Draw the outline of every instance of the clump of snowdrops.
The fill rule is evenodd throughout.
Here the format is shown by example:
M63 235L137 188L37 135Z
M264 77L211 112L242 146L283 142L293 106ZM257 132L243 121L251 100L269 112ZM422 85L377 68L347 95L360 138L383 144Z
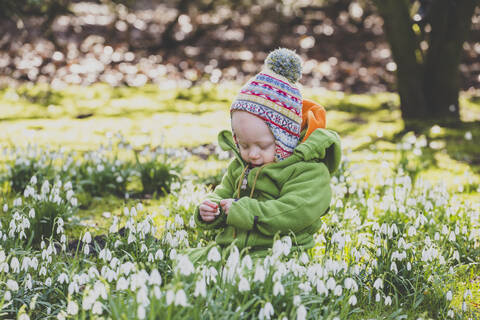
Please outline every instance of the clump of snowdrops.
M43 236L37 245L26 245L27 230L33 230L38 222L29 216L29 204L37 196L57 194L67 208L75 209L75 197L67 183L49 184L49 190L40 182L11 202L4 200L0 231L0 300L1 317L77 319L104 317L141 319L152 318L175 319L231 318L278 319L363 319L367 318L406 319L413 318L466 319L478 317L478 311L471 302L473 294L469 288L461 292L456 283L458 269L478 270L480 251L480 204L464 201L456 194L449 192L445 183L432 184L411 172L408 166L400 167L391 162L383 162L373 182L366 179L360 166L345 161L338 174L332 178L333 197L329 214L323 218L324 224L316 237L316 246L307 252L295 250L294 237L278 236L268 256L256 259L235 247L221 248L211 244L214 234L202 232L196 228L192 215L193 209L207 193L204 187L190 183L173 183L165 205L149 213L141 204L123 208L121 216L113 216L107 231L99 235L87 227L75 226L81 235L73 247L65 228L68 218L54 219L50 235ZM204 262L194 264L189 260L188 250L199 246L208 248ZM10 227L10 221L15 221L15 229Z

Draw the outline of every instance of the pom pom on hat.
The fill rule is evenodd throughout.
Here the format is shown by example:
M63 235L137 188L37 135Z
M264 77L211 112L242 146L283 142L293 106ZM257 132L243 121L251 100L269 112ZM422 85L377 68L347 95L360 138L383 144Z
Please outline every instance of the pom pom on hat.
M267 57L265 61L265 65L271 70L276 73L284 77L290 81L290 82L295 83L301 78L302 72L302 61L300 57L293 51L285 48L280 48L271 52Z

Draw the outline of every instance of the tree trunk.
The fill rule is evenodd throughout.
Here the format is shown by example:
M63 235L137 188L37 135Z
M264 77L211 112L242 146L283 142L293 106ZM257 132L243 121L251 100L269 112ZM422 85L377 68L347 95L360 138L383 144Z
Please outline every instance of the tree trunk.
M408 0L374 0L375 3L384 21L384 30L391 49L393 58L397 66L396 76L397 78L397 89L400 97L401 109L403 119L416 119L425 117L428 113L427 102L425 99L423 88L423 68L421 59L417 56L420 52L417 40L412 28L412 22L410 17Z
M414 24L410 16L411 0L373 0L384 21L384 30L391 49L393 58L397 65L397 89L400 97L402 116L407 127L418 121L432 120L440 123L460 121L458 97L459 99L460 81L459 67L464 42L468 35L471 23L471 18L480 0L435 0L429 1L430 5L427 23L430 23L431 29L430 34L417 35L421 40L426 41L425 36L429 37L429 46L424 60L417 36L413 30Z
M432 2L430 15L431 19L431 28L429 48L427 54L425 64L424 89L430 116L435 119L444 122L459 121L459 101L460 81L459 66L463 49L463 44L467 37L471 23L471 19L478 1L474 0L463 0L459 1L445 0L437 0Z

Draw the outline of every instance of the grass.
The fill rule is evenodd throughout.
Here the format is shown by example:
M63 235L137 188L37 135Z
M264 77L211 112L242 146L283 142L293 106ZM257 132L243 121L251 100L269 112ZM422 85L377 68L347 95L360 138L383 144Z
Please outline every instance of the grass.
M141 150L146 146L155 147L160 146L178 148L215 144L217 134L220 130L229 128L229 106L239 87L227 83L219 88L208 86L180 89L176 88L164 89L149 85L139 88L113 88L104 84L97 84L89 87L72 86L61 89L53 89L45 85L27 85L16 88L4 88L0 90L0 120L2 124L0 147L21 146L32 144L81 153L107 144L110 137L119 132L127 138L135 150ZM402 143L400 136L403 130L397 95L390 93L371 95L346 95L342 93L315 90L304 88L304 97L320 102L327 108L327 126L339 132L342 139L344 154L352 166L360 167L364 177L374 185L382 171L398 170L391 163L403 163L405 170L410 170L416 179L427 179L433 183L446 182L450 192L458 193L460 201L478 202L480 191L480 146L476 142L480 136L480 98L470 92L461 95L461 115L464 123L457 128L433 126L422 133L428 148L422 148L422 154L415 158L403 157L397 146ZM134 207L139 201L135 199L125 199L113 196L88 199L87 204L77 214L81 224L100 234L108 228L107 217L123 217L122 207ZM193 155L186 160L182 175L195 177L199 182L208 182L209 177L216 176L226 165L229 159L221 160L215 157L201 158ZM478 266L456 274L455 282L460 292L470 289L472 294L464 299L460 293L454 296L453 305L460 310L464 300L476 309L480 296ZM168 196L155 199L141 199L146 211L160 213L154 217L158 225L163 225L162 211L172 203ZM374 318L395 319L395 314L389 313L388 308L366 310L362 316ZM413 319L423 316L410 306L402 306L404 314ZM0 154L0 169L5 161L5 156ZM413 139L410 144L421 143L420 139ZM73 231L71 237L81 236Z

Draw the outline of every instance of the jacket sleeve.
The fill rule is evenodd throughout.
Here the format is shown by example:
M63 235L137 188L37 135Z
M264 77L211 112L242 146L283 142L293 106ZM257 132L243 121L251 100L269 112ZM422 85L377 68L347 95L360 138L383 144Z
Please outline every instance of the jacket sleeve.
M220 184L215 188L214 192L208 195L206 199L210 200L218 204L219 204L220 200L228 198L233 198L234 192L235 192L233 170L237 166L235 163L236 159L233 159L229 165L227 171L224 175ZM201 228L206 229L213 229L225 226L226 216L222 210L215 220L211 222L207 222L203 221L199 213L199 206L197 206L194 215L195 221L197 225Z
M230 208L226 223L240 229L249 230L257 228L259 232L268 236L273 236L278 232L285 233L292 232L297 233L309 226L318 219L325 214L330 204L331 196L330 179L330 175L325 164L321 163L305 163L305 166L299 167L293 175L287 181L282 188L279 199L260 201L245 196L238 201L234 202Z

